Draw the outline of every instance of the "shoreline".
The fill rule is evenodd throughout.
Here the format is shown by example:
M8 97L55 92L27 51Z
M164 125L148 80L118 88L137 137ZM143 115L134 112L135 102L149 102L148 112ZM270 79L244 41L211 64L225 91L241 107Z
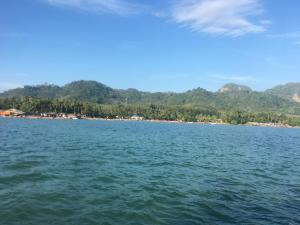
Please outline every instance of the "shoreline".
M265 123L253 122L249 122L245 124L235 124L215 122L191 122L179 121L159 120L153 120L145 119L141 120L127 119L118 119L98 118L87 117L79 119L78 119L63 117L52 117L32 116L0 116L0 118L5 118L26 119L32 119L53 120L88 120L93 121L91 120L106 121L120 121L135 122L139 121L141 122L162 123L190 124L207 125L227 125L238 126L261 127L282 128L300 128L299 126L292 126L287 124L273 123Z

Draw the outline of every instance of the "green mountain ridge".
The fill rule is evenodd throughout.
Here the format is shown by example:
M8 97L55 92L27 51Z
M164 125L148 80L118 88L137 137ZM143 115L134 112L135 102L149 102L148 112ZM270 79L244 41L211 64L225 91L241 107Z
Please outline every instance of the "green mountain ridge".
M114 89L96 81L86 81L82 80L72 82L61 87L56 85L50 85L24 86L23 88L11 89L0 94L1 98L18 98L28 96L37 98L58 99L73 100L103 104L150 104L174 106L195 106L203 108L228 111L237 110L252 112L271 112L284 113L296 115L300 115L300 104L295 97L300 96L300 83L292 83L275 87L264 92L254 91L247 86L234 84L227 84L223 86L216 92L211 92L201 88L193 89L182 93L168 92L158 92L154 93L141 91L134 89L125 89L127 90Z
M296 102L300 102L300 83L290 83L283 85L279 85L271 89L266 90L266 94L267 93L279 96L289 100L291 99Z

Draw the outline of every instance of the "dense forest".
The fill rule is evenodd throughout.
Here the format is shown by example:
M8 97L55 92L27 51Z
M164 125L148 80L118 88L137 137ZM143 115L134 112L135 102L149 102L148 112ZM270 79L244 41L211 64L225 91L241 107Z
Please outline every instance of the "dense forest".
M294 100L300 93L300 83L293 83L276 87L263 92L252 91L249 87L241 85L231 84L224 85L216 92L211 92L201 88L198 88L181 93L167 92L156 92L158 93L145 92L134 89L121 90L111 88L101 83L94 81L76 81L60 87L56 85L49 85L25 86L22 88L12 89L0 94L0 97L6 98L10 98L14 97L18 98L27 96L45 99L54 99L75 100L85 102L89 102L101 104L117 104L121 103L136 104L149 104L166 105L170 106L175 105L195 106L209 108L213 108L219 110L240 110L252 112L263 112L267 111L291 114L300 115L300 104Z
M0 98L0 109L16 108L25 112L29 115L40 115L41 113L72 114L84 115L88 117L114 119L121 118L125 119L129 118L134 114L142 115L145 119L154 120L181 121L186 122L206 122L238 124L244 124L249 122L268 123L277 123L288 124L292 126L300 126L300 117L296 116L288 116L284 114L271 112L260 112L254 113L243 111L219 111L212 108L206 108L195 106L172 106L149 104L100 104L88 102L83 102L74 100L52 99L54 100L29 97L23 97L19 98Z
M137 114L141 115L146 119L172 120L196 122L222 122L234 124L241 124L249 122L260 122L283 123L295 126L300 124L300 103L292 99L299 93L300 88L300 84L287 84L294 86L292 91L287 87L281 86L262 92L252 91L249 87L233 84L229 84L222 86L218 92L210 92L201 88L194 89L183 93L158 93L142 92L135 89L129 89L125 90L113 89L95 81L76 81L61 87L54 85L25 86L24 88L13 89L0 94L0 109L16 108L32 115L38 115L41 113L69 113L85 115L89 117L114 118L128 118L133 114Z

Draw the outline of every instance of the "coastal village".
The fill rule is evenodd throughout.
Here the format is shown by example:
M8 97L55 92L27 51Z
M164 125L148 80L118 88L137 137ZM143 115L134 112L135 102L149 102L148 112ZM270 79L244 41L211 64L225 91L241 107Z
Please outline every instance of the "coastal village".
M25 113L19 110L15 109L9 109L7 110L0 110L0 116L9 117L18 116L18 117L26 115L25 114Z
M80 119L91 120L113 120L134 121L140 121L157 122L178 123L185 123L184 121L178 121L156 120L151 120L145 119L142 115L136 114L131 115L129 118L122 118L117 116L115 119L103 118L95 118L87 117L86 115L76 114L57 113L53 112L47 113L42 113L39 115L26 115L26 113L17 109L13 108L12 109L2 110L0 110L0 117L22 118L35 119L69 119L76 120ZM279 128L297 128L299 127L294 127L286 124L274 123L263 123L253 122L249 122L243 125L254 126L268 127ZM227 124L221 121L220 121L218 123L206 122L188 122L186 123L192 124L208 124L213 125L223 124Z
M13 108L12 109L2 110L0 110L0 116L3 117L7 117L26 118L37 118L59 119L75 119L73 120L82 119L92 119L94 118L90 118L85 115L77 114L56 113L55 112L43 113L42 113L39 115L26 115L26 113L17 109ZM141 120L144 120L144 117L140 115L136 114L134 114L128 119L137 121ZM121 118L117 117L116 119L123 119L125 118Z

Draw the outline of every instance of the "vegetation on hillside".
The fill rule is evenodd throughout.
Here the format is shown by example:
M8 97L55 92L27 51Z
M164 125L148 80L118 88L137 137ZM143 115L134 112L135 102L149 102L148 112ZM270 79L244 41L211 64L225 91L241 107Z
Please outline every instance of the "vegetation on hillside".
M265 92L256 92L245 86L230 84L223 86L223 91L211 92L201 88L194 89L186 92L180 93L166 92L168 93L158 93L142 92L135 89L120 90L111 88L95 81L76 81L61 87L54 85L48 85L28 86L7 91L0 95L0 109L16 108L32 115L36 115L49 112L58 113L67 113L82 114L90 117L113 118L128 118L133 114L138 114L142 115L147 119L174 120L196 122L223 122L235 124L241 124L249 122L261 122L284 123L294 125L300 125L300 104L284 97L280 96L285 88L281 86ZM294 85L293 91L296 91L296 86Z
M110 119L123 118L129 118L134 114L138 114L142 116L146 119L175 121L194 122L213 122L217 123L221 122L233 124L244 124L249 122L268 123L279 123L288 124L294 126L300 126L300 118L279 113L269 112L259 112L253 113L245 111L235 111L231 110L225 111L219 111L213 108L207 107L180 105L176 105L170 106L166 105L146 104L102 104L64 99L45 99L30 97L23 97L19 98L0 98L0 109L16 108L25 112L29 115L38 115L51 112L57 114L63 113L68 114L77 114L84 115L88 117L106 118Z
M273 94L271 95L276 95L286 99L291 99L297 102L300 102L300 83L289 83L285 85L280 85L266 91L266 93Z
M105 85L95 81L76 81L62 87L50 85L26 86L22 88L13 89L0 94L4 98L9 98L31 97L54 100L54 99L71 100L101 104L151 104L171 106L184 106L191 107L212 108L219 111L245 111L254 113L259 112L266 112L282 113L300 115L300 104L295 102L291 99L287 99L275 93L276 87L274 91L260 92L256 92L245 86L233 84L224 85L222 88L226 88L226 91L210 92L202 88L198 88L185 92L181 93L165 92L167 93L160 92L156 93L144 92L133 89L122 90L110 88Z

